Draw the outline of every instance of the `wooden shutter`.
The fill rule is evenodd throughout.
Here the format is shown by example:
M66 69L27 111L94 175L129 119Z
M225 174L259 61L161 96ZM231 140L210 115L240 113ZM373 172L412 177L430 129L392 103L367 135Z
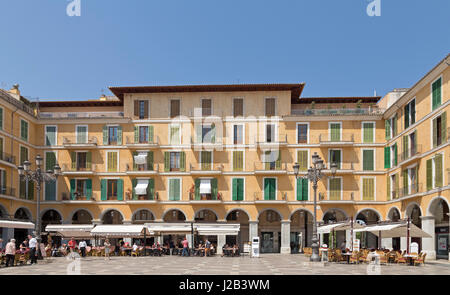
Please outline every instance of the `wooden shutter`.
M391 200L391 192L390 177L388 174L386 177L386 187L387 199L388 201Z
M134 116L137 116L138 118L139 114L139 100L134 100Z
M135 143L139 143L139 138L140 140L139 133L139 128L138 126L134 126L134 141Z
M101 182L101 200L104 201L102 200L107 200L107 179L102 179Z
M180 179L173 179L173 188L174 192L173 197L174 195L174 200L180 200Z
M118 145L122 145L122 126L118 126L117 133L117 143Z
M149 118L149 102L150 101L146 100L144 102L144 118L147 119Z
M373 141L374 128L374 124L372 123L364 123L363 126L363 139L364 143L372 143Z
M243 99L234 99L233 102L234 103L233 112L234 117L243 116Z
M133 151L132 153L133 169L135 171L139 170L136 168L138 168L136 163L135 162L135 156L139 155L138 154L138 153L137 151Z
M276 168L276 170L280 170L281 168L281 150L276 151L278 152L278 156L275 164Z
M432 177L432 159L430 159L426 161L426 181L427 191L431 190L433 188Z
M86 168L87 170L91 170L92 168L92 151L91 153L90 151L86 153Z
M394 166L397 166L398 164L398 154L397 143L395 143L394 146Z
M123 199L123 179L118 179L117 182L117 200L122 201Z
M340 135L340 124L336 123L331 123L330 126L330 140L334 142L339 142L341 140Z
M232 181L232 199L233 201L237 201L237 194L238 196L237 187L237 180L238 180L237 178L233 178Z
M180 152L180 171L185 171L185 165L186 167L185 162L186 162L185 157L185 152Z
M89 200L91 199L92 195L92 179L86 179L86 199Z
M137 196L135 190L135 188L137 184L137 179L133 178L132 180L131 178L132 188L132 198L133 200L137 200Z
M169 172L170 170L170 152L164 152L164 170L165 172Z
M148 139L149 143L154 143L154 126L148 126Z
M447 141L447 127L446 116L446 112L443 112L441 116L441 138L442 138L441 142L444 143Z
M363 150L363 170L369 171L373 171L374 169L374 151L372 150Z
M266 104L266 116L275 116L275 98L268 98L265 100Z
M443 164L442 162L443 158L442 154L436 154L435 159L434 157L435 167L435 187L442 187L443 185Z
M403 149L402 155L403 153L403 160L407 159L408 155L408 135L404 135L406 136L403 136L403 141L402 145Z
M297 200L300 201L307 201L308 199L308 189L309 183L308 179L298 178L297 181Z
M3 108L0 108L0 129L3 129Z
M297 158L299 166L299 171L307 171L308 169L308 151L304 150L300 150L298 151L297 152Z
M76 188L76 181L75 179L71 179L70 182L70 199L73 200L74 200L74 195Z
M172 117L176 117L180 115L180 100L171 100L170 105L171 105L170 116Z
M195 190L194 192L195 196L195 200L200 200L200 179L198 178L196 179L195 180Z
M148 179L148 181L147 196L148 200L154 200L154 191L155 189L154 180L155 179L152 178Z
M217 200L218 188L218 183L217 178L212 178L211 181L211 191L212 197L211 199L213 200Z
M340 200L341 198L341 179L339 178L330 178L330 197L329 195L330 200Z
M107 125L104 125L103 128L103 145L108 145L108 129Z
M363 178L363 200L374 200L374 179L372 178Z
M153 166L154 162L153 155L153 151L148 151L147 154L147 170L149 171L153 171Z
M397 113L393 118L393 132L392 137L395 137L397 134L397 118L398 120Z
M70 152L71 164L71 169L73 170L77 170L77 167L76 162L77 156L76 152Z
M244 179L242 178L238 178L237 181L237 200L239 201L243 201L244 199Z
M406 106L405 104L404 111L404 129L408 128L409 126L409 106L410 106L408 103Z
M408 194L409 189L408 184L408 169L407 171L406 169L402 171L403 181L403 188L402 193L403 191L403 196L409 195Z
M386 120L385 121L385 138L386 140L390 139L390 119Z

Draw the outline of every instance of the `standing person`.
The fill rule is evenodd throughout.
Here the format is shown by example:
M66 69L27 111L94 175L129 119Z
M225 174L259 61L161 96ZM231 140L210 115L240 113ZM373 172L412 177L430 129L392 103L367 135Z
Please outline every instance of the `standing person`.
M85 257L86 255L86 249L87 245L86 241L82 240L79 244L80 252L81 250L82 257Z
M183 248L182 252L182 256L188 256L188 251L189 243L186 237L185 237L183 241L182 242Z
M16 250L15 239L11 239L9 243L7 243L5 251L6 257L6 267L8 267L10 263L12 267L13 265L14 267L14 262Z
M75 242L74 238L73 236L69 242L68 241L68 246L70 250L70 254L73 260L74 258L75 260L75 256L74 252L76 247L76 240Z
M0 250L4 249L3 248L3 239L0 238Z
M174 247L175 249L175 245L172 239L171 241L170 239L169 243L169 247L170 255L174 254L173 253Z
M106 239L104 243L105 251L105 260L108 260L106 259L110 260L110 249L111 245L109 241L109 239Z
M210 256L210 254L211 242L207 239L206 238L205 247L205 257Z
M31 266L34 262L34 264L37 264L37 256L38 254L36 250L37 245L37 241L36 238L35 238L30 235L28 235L29 242L28 243L30 250L30 257L31 261L30 262Z

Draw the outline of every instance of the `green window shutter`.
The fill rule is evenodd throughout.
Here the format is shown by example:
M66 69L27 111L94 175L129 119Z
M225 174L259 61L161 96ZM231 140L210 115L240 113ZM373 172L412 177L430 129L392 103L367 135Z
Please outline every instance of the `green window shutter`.
M426 179L427 191L431 190L433 188L432 179L432 159L430 159L426 161Z
M138 155L138 152L137 151L133 151L132 153L133 169L135 172L137 169L137 164L135 163L135 159L134 157Z
M108 172L112 172L113 170L113 152L107 152L107 159L108 161L107 166L107 170Z
M441 133L442 143L445 143L447 140L447 127L446 116L446 112L444 112L441 116Z
M409 126L409 104L404 107L404 129L408 128Z
M169 172L170 170L170 153L168 152L164 152L164 170L165 172Z
M363 150L363 170L368 171L373 171L374 169L374 151L372 150Z
M28 195L30 200L34 200L34 183L33 181L29 181L28 184Z
M174 200L174 181L173 179L169 179L169 200Z
M90 151L86 153L86 166L87 170L91 170L92 168L92 151L91 153Z
M398 199L399 195L399 174L396 174L395 177L395 190L396 196Z
M212 200L217 200L218 188L218 183L217 178L213 178L212 180L211 178L211 186Z
M118 140L118 144L117 142L118 145L122 145L122 126L118 126L118 132L117 130L118 134L117 136Z
M56 165L56 156L55 152L46 152L46 159L45 170L53 170L55 165Z
M233 180L232 178L232 199L233 201L237 201L237 194L238 196L237 187L237 183L238 179L234 178Z
M308 169L308 151L304 150L299 150L297 153L297 158L299 166L299 171L307 171Z
M233 170L236 171L242 171L243 169L243 151L233 151Z
M397 114L396 114L393 119L393 133L392 135L393 137L397 135L398 134L397 131L397 121L398 119Z
M73 200L74 200L74 195L76 188L76 181L75 179L71 179L70 182L70 199Z
M331 132L330 136L330 140L334 142L339 142L341 140L340 135L340 124L335 123L331 123L330 126L330 132Z
M195 200L200 200L200 179L196 178L198 179L195 179L195 190L194 192L195 196Z
M123 200L123 179L118 179L117 182L117 200Z
M390 139L390 120L388 119L389 120L385 120L385 138L386 140Z
M107 125L104 125L103 128L103 145L108 145L108 129Z
M397 143L395 143L394 146L394 166L397 166L398 164L398 154Z
M132 198L133 200L137 200L137 197L135 192L135 188L137 184L137 179L133 178L131 181L132 185Z
M374 128L374 124L372 123L364 123L363 126L363 142L366 143L371 143L373 142Z
M276 184L275 183L275 179L273 178L265 178L264 181L264 200L275 200L275 194L276 196L275 188Z
M71 164L71 168L72 170L76 170L77 169L76 164L76 159L77 157L76 152L70 152Z
M408 193L408 172L407 170L403 170L402 172L403 180L403 195L407 195Z
M216 132L215 125L214 122L211 126L211 143L215 143L215 136Z
M243 201L244 199L244 179L242 178L238 178L237 180L236 178L237 184L237 200L239 201Z
M281 168L281 150L278 150L278 157L275 164L276 166L276 170L280 170Z
M200 143L202 142L202 126L199 122L199 124L197 124L196 129L196 136L197 141L195 142Z
M106 179L102 179L101 182L101 200L103 201L107 200L107 181Z
M410 112L411 120L411 124L414 124L415 122L415 98L410 104Z
M297 181L297 200L300 201L307 201L308 199L308 189L309 183L308 179L298 178Z
M371 191L373 187L373 179L365 178L363 178L363 200L373 200L373 191Z
M180 171L185 171L185 165L186 167L185 162L186 162L185 157L185 152L180 152Z
M180 179L174 179L174 200L180 200Z
M3 138L0 138L0 159L3 160L4 160L3 149L4 151L3 146Z
M148 179L148 181L147 196L149 200L154 200L154 191L155 189L154 180L155 179L152 178Z
M386 177L386 187L387 199L388 201L391 200L391 192L390 177L388 174Z
M437 145L438 130L437 129L437 118L433 120L432 123L433 140L433 147L436 147Z
M4 109L0 108L0 129L3 129L3 110Z
M406 135L402 137L403 141L402 145L403 149L403 159L406 159L408 155L408 136Z
M153 156L153 151L148 151L147 156L147 170L149 171L153 171L153 165L154 161Z
M440 78L432 84L432 108L433 110L437 108L437 107L441 105L441 80Z
M341 180L338 178L331 178L330 181L330 194L329 199L332 200L340 200L341 198Z
M139 143L139 128L138 126L134 126L134 141L135 143Z
M443 185L443 175L442 171L443 165L443 159L442 154L436 154L435 159L434 157L435 165L435 181L436 187L442 187Z
M149 143L153 143L154 141L154 126L149 126L148 129L148 135Z
M92 196L92 179L87 179L86 182L86 196L87 200L90 200Z

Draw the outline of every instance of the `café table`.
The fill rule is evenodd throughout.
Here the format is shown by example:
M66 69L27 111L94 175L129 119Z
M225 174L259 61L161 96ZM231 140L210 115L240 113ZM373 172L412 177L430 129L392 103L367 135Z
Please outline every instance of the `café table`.
M348 252L346 253L342 253L341 255L346 257L347 264L350 264L350 258L352 255L352 253Z
M407 259L407 263L412 266L414 265L414 260L418 258L417 257L419 256L410 254L406 254L403 256Z

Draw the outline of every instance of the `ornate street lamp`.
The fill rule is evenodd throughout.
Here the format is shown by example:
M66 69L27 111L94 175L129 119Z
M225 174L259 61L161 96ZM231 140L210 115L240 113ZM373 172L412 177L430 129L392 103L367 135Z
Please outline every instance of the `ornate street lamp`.
M31 170L31 164L29 161L25 161L22 166L18 166L18 173L20 178L30 181L34 181L36 183L37 193L37 198L36 219L35 230L37 242L37 252L39 256L40 250L41 234L40 211L40 199L41 183L49 181L56 181L57 177L61 175L61 168L57 163L52 170L48 170L47 172L43 172L41 168L43 164L43 158L38 154L35 159L36 166L36 170L34 171Z
M324 162L316 152L312 156L312 162L313 166L308 169L306 175L301 178L308 179L312 182L314 191L314 215L313 226L312 249L312 254L309 261L316 262L320 262L319 249L319 242L317 234L317 183L323 176L322 170L326 169ZM295 163L293 166L296 181L299 177L299 163ZM337 167L336 163L331 163L331 170L333 177L337 171Z

